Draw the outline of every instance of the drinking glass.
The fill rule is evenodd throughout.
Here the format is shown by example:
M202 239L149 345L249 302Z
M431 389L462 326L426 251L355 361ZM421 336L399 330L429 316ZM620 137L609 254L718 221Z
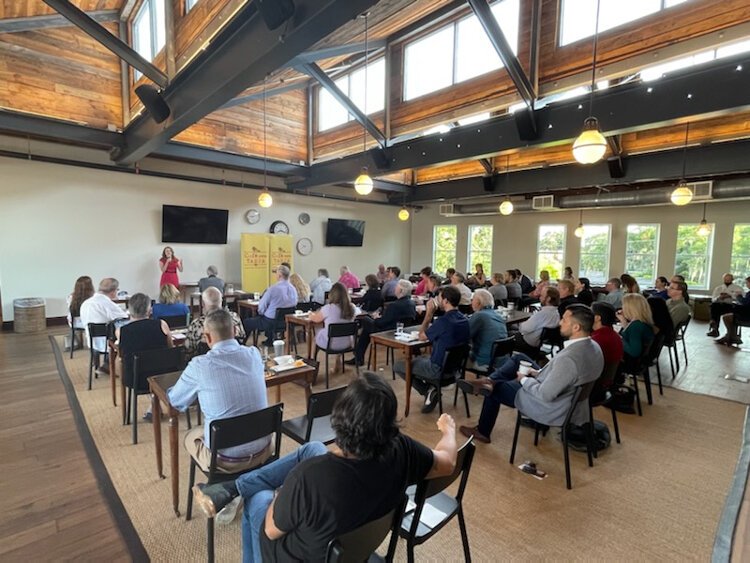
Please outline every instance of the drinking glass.
M396 326L396 331L395 333L400 335L401 334L403 333L404 325L404 323L397 323Z

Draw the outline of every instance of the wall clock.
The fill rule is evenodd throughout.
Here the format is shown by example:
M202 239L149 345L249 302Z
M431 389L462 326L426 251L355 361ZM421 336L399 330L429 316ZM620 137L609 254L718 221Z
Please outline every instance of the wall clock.
M284 221L277 220L272 223L270 227L270 232L274 234L289 234L290 231L288 226Z
M246 221L250 224L257 224L260 220L260 212L256 209L251 209L246 212L245 217Z
M310 215L304 212L299 214L298 219L299 223L302 225L307 225L310 221Z
M302 238L297 241L296 247L299 254L303 256L307 256L312 252L313 246L311 239L307 238Z

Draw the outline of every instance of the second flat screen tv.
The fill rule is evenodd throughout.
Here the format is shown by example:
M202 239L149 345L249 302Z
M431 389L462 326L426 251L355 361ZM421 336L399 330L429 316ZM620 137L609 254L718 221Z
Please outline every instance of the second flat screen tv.
M359 220L328 219L325 244L329 247L336 246L362 246L365 226L365 221Z
M227 244L228 210L167 205L163 205L162 224L162 242L171 243Z

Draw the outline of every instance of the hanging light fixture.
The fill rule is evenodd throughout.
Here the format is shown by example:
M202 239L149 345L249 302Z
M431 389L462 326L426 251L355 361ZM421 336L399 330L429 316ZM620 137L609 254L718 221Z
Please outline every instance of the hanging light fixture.
M373 181L368 172L368 167L364 166L361 170L360 175L356 178L354 186L357 193L363 196L369 195L373 189ZM368 17L369 13L365 11L364 18L364 27L365 43L364 47L365 53L364 84L364 92L363 111L366 118L367 115L367 89L368 67ZM363 157L366 151L366 128L363 122Z
M711 226L707 223L706 218L706 202L703 205L703 217L699 225L697 232L699 236L707 237L711 232Z
M272 206L273 202L273 198L268 190L267 181L267 135L266 131L267 127L266 98L266 77L264 77L263 88L263 151L263 183L264 189L258 198L258 204L264 208L268 208Z
M509 181L509 160L510 156L507 154L505 182L506 186L506 197L504 201L499 205L499 210L502 215L507 216L513 213L514 207L507 192Z
M399 220L404 221L408 221L410 217L410 213L408 209L404 206L403 206L398 213L398 216Z
M687 156L686 152L687 152L689 129L689 121L686 126L685 140L683 150L683 161L681 178L677 186L671 194L670 198L673 204L680 206L688 205L693 199L693 192L687 185L685 179L685 175Z
M593 103L595 83L595 78L598 38L599 13L601 0L597 0L597 5L595 31L593 43L593 55L592 74L590 94L589 116L585 119L582 133L578 137L574 142L572 152L576 161L583 164L592 164L599 161L605 154L607 146L607 141L600 131L597 118L593 116Z
M578 227L574 230L574 235L579 238L582 238L584 234L584 227L582 221L582 211L581 209L579 219L579 223Z

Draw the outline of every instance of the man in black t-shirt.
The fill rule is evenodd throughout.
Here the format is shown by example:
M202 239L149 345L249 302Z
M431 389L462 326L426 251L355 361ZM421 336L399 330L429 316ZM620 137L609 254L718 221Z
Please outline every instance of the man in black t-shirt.
M331 418L331 424L336 434L336 445L330 453L319 441L306 444L293 453L271 464L243 475L234 482L209 485L199 484L194 489L196 502L210 518L240 494L245 502L242 525L243 537L243 561L324 561L329 540L389 513L402 499L406 486L425 479L449 475L455 468L456 458L455 421L445 413L436 421L442 437L433 450L400 433L396 419L397 400L389 384L373 372L366 372L352 382L335 405Z

